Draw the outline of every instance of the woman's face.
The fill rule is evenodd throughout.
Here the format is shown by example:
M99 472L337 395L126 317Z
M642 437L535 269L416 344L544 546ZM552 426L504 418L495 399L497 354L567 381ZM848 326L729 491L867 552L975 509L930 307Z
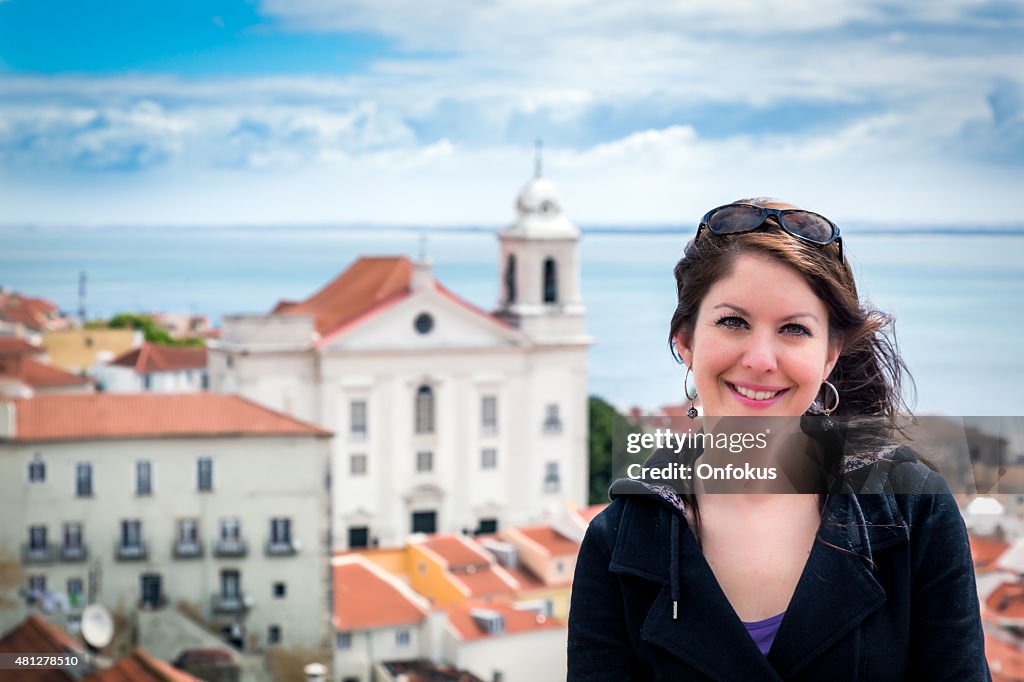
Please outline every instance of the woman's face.
M743 254L736 259L732 272L712 285L702 301L692 337L682 332L677 338L677 347L683 360L692 371L700 401L707 416L799 416L808 409L834 366L840 349L828 342L828 310L796 270L767 256Z

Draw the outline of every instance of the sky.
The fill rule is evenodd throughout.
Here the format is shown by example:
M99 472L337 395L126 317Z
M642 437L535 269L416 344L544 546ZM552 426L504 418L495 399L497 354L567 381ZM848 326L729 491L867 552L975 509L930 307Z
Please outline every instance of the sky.
M585 226L693 224L706 210L740 197L776 196L819 211L842 224L1024 226L1017 197L1024 182L1024 2L997 0L706 0L623 2L580 0L487 0L483 2L371 0L0 0L0 225L221 225L358 224L499 226L512 220L514 197L533 172L534 140L543 140L543 173L561 188L566 213Z

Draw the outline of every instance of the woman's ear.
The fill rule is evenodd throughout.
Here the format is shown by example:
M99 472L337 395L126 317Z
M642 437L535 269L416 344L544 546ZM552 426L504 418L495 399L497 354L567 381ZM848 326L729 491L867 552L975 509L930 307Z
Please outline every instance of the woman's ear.
M675 338L675 346L679 356L687 367L692 367L693 352L691 348L689 335L684 331L680 331Z
M842 351L842 342L829 343L829 350L826 362L824 374L822 381L827 381Z

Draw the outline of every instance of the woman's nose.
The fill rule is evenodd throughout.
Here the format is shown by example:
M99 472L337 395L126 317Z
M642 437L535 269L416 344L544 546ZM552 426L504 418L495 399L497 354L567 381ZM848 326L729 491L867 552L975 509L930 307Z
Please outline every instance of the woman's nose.
M743 366L757 373L770 373L777 370L777 356L773 337L759 334L753 334L747 338L747 344L743 354Z

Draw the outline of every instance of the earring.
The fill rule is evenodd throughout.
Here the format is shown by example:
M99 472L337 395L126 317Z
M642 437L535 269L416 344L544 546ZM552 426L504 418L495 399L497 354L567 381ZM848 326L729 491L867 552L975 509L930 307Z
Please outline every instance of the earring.
M830 417L830 416L838 407L840 403L840 397L838 391L834 385L827 381L823 381L823 387L828 387L832 392L835 399L833 406L826 408L822 402L822 410L825 416L822 422L822 426L824 430L830 430L834 424Z
M690 403L690 405L687 411L687 415L691 420L695 420L698 415L698 411L693 403L697 397L696 385L694 385L693 396L690 395L689 384L689 379L691 375L691 368L687 366L687 371L684 380L684 389L686 396Z

